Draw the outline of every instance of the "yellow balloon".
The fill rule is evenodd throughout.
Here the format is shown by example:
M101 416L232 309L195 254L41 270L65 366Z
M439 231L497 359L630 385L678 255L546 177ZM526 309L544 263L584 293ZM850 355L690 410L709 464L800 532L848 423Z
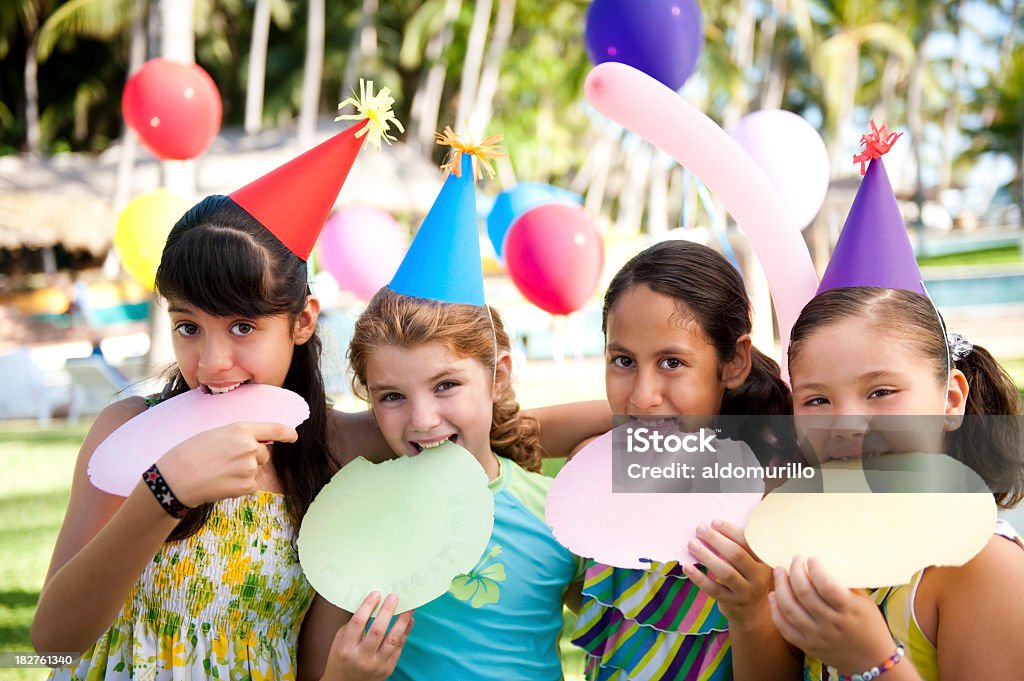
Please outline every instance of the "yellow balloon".
M124 269L140 283L150 290L154 290L155 276L168 234L174 225L190 207L187 200L165 189L161 188L136 196L125 207L118 219L113 241Z

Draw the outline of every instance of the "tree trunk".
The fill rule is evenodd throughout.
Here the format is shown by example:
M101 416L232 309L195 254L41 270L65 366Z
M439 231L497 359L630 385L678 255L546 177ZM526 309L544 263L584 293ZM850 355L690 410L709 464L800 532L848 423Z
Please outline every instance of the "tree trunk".
M952 183L952 168L956 152L955 148L959 134L959 122L961 111L961 98L958 90L965 76L965 64L960 37L959 21L957 24L957 47L954 53L951 68L951 74L952 86L949 93L949 102L944 114L942 124L942 133L940 149L941 155L939 171L938 186L940 191L949 188ZM954 16L958 16L959 2L954 6Z
M927 66L923 49L933 29L935 21L935 13L939 10L938 5L925 15L919 38L915 41L918 46L909 76L907 98L907 121L912 143L911 149L915 164L914 201L918 208L917 215L912 222L912 226L918 231L918 253L925 253L924 239L925 235L922 219L923 206L925 201L923 171L924 124L922 110L925 71Z
M838 95L835 102L835 111L828 114L831 124L828 131L831 138L828 142L829 155L833 176L841 174L850 165L848 156L845 152L847 145L843 135L843 127L849 119L854 109L859 82L860 45L852 45L846 53L846 67L844 71L848 76L844 83L838 89Z
M30 37L26 51L24 71L24 84L26 107L26 135L28 151L30 155L37 157L41 156L42 146L39 110L38 75L37 77L38 63L36 50L38 41L38 25L26 26L26 34Z
M161 40L160 45L161 55L165 58L184 63L195 63L195 38L193 21L194 11L194 0L161 0L160 6L161 20ZM196 190L195 160L176 161L168 160L162 162L163 186L169 190L187 199L194 197Z
M359 24L353 34L342 80L342 88L339 101L347 98L357 91L357 86L361 71L363 62L375 59L377 51L376 17L379 5L379 0L363 0Z
M1011 11L1011 16L1008 25L1009 29L1004 36L1000 48L1000 57L998 63L1004 66L1009 64L1012 53L1016 43L1016 37L1018 33L1017 27L1020 17L1022 0L1014 0ZM989 127L992 123L995 117L997 106L995 102L990 100L985 106L982 113L982 127ZM959 1L956 6L959 7Z
M186 63L195 63L195 38L193 20L194 0L160 0L160 52L163 57ZM155 296L151 299L149 322L150 345L148 364L151 372L156 372L174 359L169 318L162 297ZM168 160L161 163L164 188L191 201L196 192L195 160L180 161Z
M779 17L784 15L785 5L786 0L774 0L766 5L766 16L758 25L758 48L755 62L758 66L757 72L761 74L757 97L758 105L760 109L768 108L765 103L770 90L773 94L776 83L773 77L773 64L776 60L775 56L776 48L776 36ZM770 108L778 108L777 105Z
M134 169L138 146L136 133L124 123L121 144L121 153L118 165L113 202L115 210L119 213L128 202L131 190L131 180ZM146 37L146 21L149 13L148 0L136 0L134 14L131 27L128 73L129 77L141 68L146 59L147 42Z
M308 5L307 38L298 129L299 145L304 149L310 147L314 140L316 130L325 44L325 0L309 0Z
M668 183L670 166L674 163L670 156L659 149L655 149L651 162L649 195L647 208L648 212L648 230L651 235L660 236L669 230L668 211Z
M270 24L270 0L257 0L254 10L246 89L246 97L244 127L246 134L251 135L258 133L262 127L262 121L267 54Z
M160 50L163 57L185 63L195 63L195 39L193 19L194 13L194 0L161 0L161 30L162 38Z
M753 49L755 25L754 6L753 0L740 0L731 48L732 60L739 74L739 80L733 84L730 100L723 115L723 128L728 130L734 127L749 110L750 97L748 92L747 81L750 75L753 57Z
M490 22L491 11L493 5L492 0L477 0L474 6L473 17L464 60L458 100L456 123L460 128L467 126L469 117L474 108L482 60Z
M872 112L872 118L878 121L886 121L891 120L894 107L893 106L898 84L902 74L901 62L891 53L886 59L885 65L882 75L880 91L881 95Z
M429 41L425 53L427 68L425 76L421 77L421 82L412 103L411 117L415 120L415 130L411 138L412 143L422 151L431 148L440 115L447 65L444 55L452 40L453 34L453 25L461 6L461 0L445 0L441 28Z
M503 55L506 50L513 30L516 0L499 0L499 3L493 36L488 48L470 121L469 129L472 135L482 137L490 122L494 100L500 76L500 66Z
M1014 0L1011 11L1011 17L1008 25L1010 29L1006 33L1001 44L999 64L1006 65L1010 63L1010 58L1016 43L1017 27L1019 21L1021 9L1021 0ZM982 127L986 128L991 126L997 113L997 104L993 99L985 104L981 114ZM997 192L997 182L990 176L986 182L983 196L989 197L989 203ZM1022 152L1021 163L1018 167L1018 177L1021 177L1021 183L1022 196L1024 196L1024 152ZM1024 112L1022 112L1022 120L1024 120ZM1019 202L1021 197L1017 197Z
M622 234L640 234L643 215L645 191L650 172L652 159L651 146L647 142L637 144L629 154L625 169L625 181L619 197L619 207L616 219L616 229Z
M620 136L611 123L604 123L601 129L601 139L592 149L591 153L595 159L591 176L585 189L585 198L584 207L590 215L601 216L603 212L603 207L609 176L617 155L621 148L619 142ZM580 187L578 191L583 192L584 188Z

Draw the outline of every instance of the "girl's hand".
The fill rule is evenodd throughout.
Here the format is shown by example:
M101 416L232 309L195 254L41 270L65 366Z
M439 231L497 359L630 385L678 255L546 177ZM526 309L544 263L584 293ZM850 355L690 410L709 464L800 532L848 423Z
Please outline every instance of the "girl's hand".
M348 622L339 629L333 641L322 681L376 681L388 678L393 672L413 624L412 610L398 616L390 631L386 630L398 605L398 597L394 594L388 594L372 626L367 631L366 626L381 597L378 592L371 592L363 602Z
M770 596L772 619L785 639L805 652L845 674L854 674L878 664L894 653L896 644L878 607L864 591L844 588L832 579L815 559L804 560L798 556L793 560L789 573L779 567L774 570L775 590Z
M201 433L181 443L162 456L156 464L168 485L182 504L191 507L228 498L243 496L256 491L258 469L269 461L268 442L293 442L298 438L296 429L277 423L249 422L237 422Z
M709 596L716 600L722 613L730 620L730 626L741 627L755 622L762 617L767 621L768 611L768 598L772 577L772 569L753 556L741 527L715 519L710 528L701 526L697 530L697 539L691 540L688 546L690 551L710 572L706 575L692 565L683 565L682 568L687 577Z

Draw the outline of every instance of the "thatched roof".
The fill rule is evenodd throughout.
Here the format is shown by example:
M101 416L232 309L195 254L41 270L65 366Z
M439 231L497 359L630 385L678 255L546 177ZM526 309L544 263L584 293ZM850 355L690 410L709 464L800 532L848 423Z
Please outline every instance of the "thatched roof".
M108 201L95 196L75 196L57 191L0 192L0 248L15 249L20 247L39 248L61 243L68 250L84 250L100 256L110 247L117 215Z
M117 167L121 149L117 145L98 157L81 154L66 154L47 159L9 156L0 158L0 248L45 247L61 243L70 250L86 250L102 255L110 246L118 214L113 205ZM338 202L337 206L367 205L382 208L399 217L419 218L429 210L444 178L436 166L406 144L385 146L380 152L365 149L355 163ZM233 130L221 134L208 152L197 161L197 196L233 191L301 153L290 130L274 130L248 138ZM140 148L131 180L131 197L159 186L160 169L157 161ZM317 143L339 130L333 128L319 131Z

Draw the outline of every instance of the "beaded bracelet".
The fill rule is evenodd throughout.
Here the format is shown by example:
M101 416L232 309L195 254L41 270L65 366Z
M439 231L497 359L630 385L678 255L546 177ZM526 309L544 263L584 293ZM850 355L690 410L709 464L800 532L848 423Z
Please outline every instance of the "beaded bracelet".
M142 474L142 478L164 510L174 518L183 518L191 509L180 502L166 482L155 463Z
M902 660L905 655L905 650L903 645L897 640L895 653L879 665L858 674L854 674L850 676L839 674L839 681L870 681L876 678L892 668Z

